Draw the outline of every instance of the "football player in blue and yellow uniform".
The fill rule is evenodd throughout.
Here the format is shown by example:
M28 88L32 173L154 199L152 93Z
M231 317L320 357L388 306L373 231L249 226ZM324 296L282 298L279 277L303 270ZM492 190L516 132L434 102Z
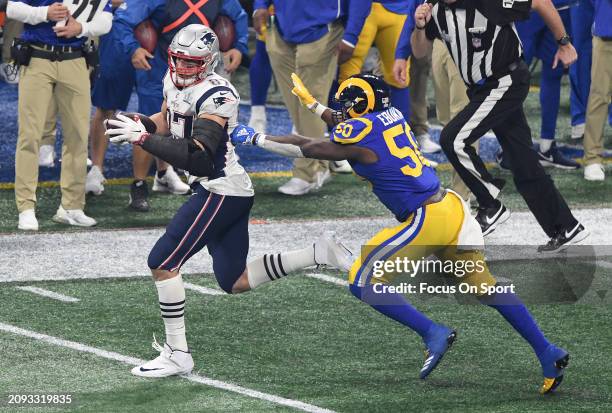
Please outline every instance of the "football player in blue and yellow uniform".
M476 288L480 302L496 309L531 346L541 363L545 379L540 391L545 394L555 389L562 380L569 356L567 352L548 341L523 303L511 292L487 293L486 289L497 284L484 262L484 255L476 246L483 246L483 239L479 225L471 215L468 206L456 193L442 188L434 171L420 153L413 134L400 111L390 105L388 87L380 78L370 75L359 75L349 78L340 85L336 98L344 106L340 112L333 112L315 100L306 89L299 78L294 74L294 93L306 107L318 114L327 122L337 124L329 142L297 136L272 136L255 133L250 127L238 126L231 135L233 144L251 144L286 156L333 160L348 160L356 174L369 181L376 196L395 216L400 224L382 230L369 241L349 272L349 283L351 293L381 313L412 329L421 336L427 349L425 362L420 373L421 378L426 378L437 365L456 337L456 332L448 327L434 322L411 305L402 294L380 287L391 280L389 273L376 274L377 263L407 259L418 260L433 254L445 261L480 261L483 265L463 275L460 281Z

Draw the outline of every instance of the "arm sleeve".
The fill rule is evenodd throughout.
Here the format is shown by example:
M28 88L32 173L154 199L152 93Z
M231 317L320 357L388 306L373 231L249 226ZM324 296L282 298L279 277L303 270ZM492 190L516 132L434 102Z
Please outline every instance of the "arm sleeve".
M89 22L81 22L82 28L82 32L78 37L89 37L100 36L105 34L109 32L112 26L113 16L109 9L107 12L106 8L103 12L96 14L94 18Z
M39 24L47 21L47 16L48 6L36 7L31 6L20 1L9 1L7 7L7 17L25 23L33 25Z
M138 24L147 19L153 14L156 8L164 6L158 1L136 0L129 0L126 4L125 8L121 7L116 10L115 15L114 24L117 36L124 53L131 57L140 46L134 35L134 29Z
M484 0L480 2L483 4L485 13L482 13L494 23L500 26L511 23L515 21L525 20L529 18L532 5L532 0Z
M412 52L411 45L411 35L415 28L414 15L417 5L423 2L420 0L409 0L409 12L407 17L404 23L397 45L395 55L395 59L408 59Z
M236 38L233 47L239 50L245 56L248 52L248 17L245 11L237 0L223 0L221 7L221 13L227 15L234 23L236 31Z
M152 134L142 144L143 149L157 157L167 162L174 167L188 171L190 174L201 177L210 176L214 171L214 162L206 150L202 150L190 139L178 139L171 137Z
M353 47L357 45L358 38L362 30L366 19L370 13L372 4L372 0L349 0L348 11L348 17L343 38L343 42Z

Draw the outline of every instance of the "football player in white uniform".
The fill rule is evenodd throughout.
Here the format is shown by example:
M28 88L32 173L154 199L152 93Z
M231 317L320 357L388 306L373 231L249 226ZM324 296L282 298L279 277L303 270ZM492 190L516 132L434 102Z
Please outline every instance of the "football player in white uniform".
M139 376L158 377L189 373L194 365L185 337L185 291L179 271L183 263L206 245L212 258L215 276L221 288L228 293L245 292L266 282L278 279L295 270L324 263L347 271L352 263L352 254L327 233L308 248L279 254L269 254L247 263L248 243L248 221L254 193L250 178L240 164L228 135L237 124L239 94L229 82L214 72L219 56L217 37L210 28L193 23L178 31L169 47L169 70L164 79L164 101L160 112L150 117L156 124L156 133L148 133L140 117L117 114L117 118L108 121L106 134L111 136L111 143L134 143L177 168L187 171L194 193L178 211L150 253L148 261L158 292L160 308L165 326L166 342L163 347L154 342L154 346L160 353L159 357L133 369L132 373Z

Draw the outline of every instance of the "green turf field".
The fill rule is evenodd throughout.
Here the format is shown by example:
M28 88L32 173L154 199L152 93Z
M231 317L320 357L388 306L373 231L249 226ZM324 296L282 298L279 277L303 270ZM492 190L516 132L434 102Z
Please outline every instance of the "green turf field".
M528 347L492 309L458 303L448 299L414 297L415 304L429 315L458 329L459 338L439 367L426 382L417 378L423 358L423 347L417 336L354 299L344 287L301 276L294 276L247 294L210 296L187 290L187 326L197 374L340 412L544 412L559 411L610 412L612 407L610 364L612 335L609 325L611 307L591 304L531 306L550 338L566 347L571 353L570 367L557 395L543 396L536 394L541 379L539 365ZM70 393L75 403L70 410L82 412L285 411L292 410L264 401L177 378L158 381L131 377L128 365L1 331L2 365L0 372L0 393ZM144 360L155 355L150 346L152 333L164 337L155 290L148 278L28 283L82 300L77 303L65 303L14 289L20 284L4 284L0 290L0 322ZM186 281L215 289L215 279L205 275L185 276ZM23 408L13 410L0 401L0 411L35 411ZM612 269L598 276L611 281Z
M312 193L302 197L292 197L283 195L277 192L277 187L286 181L287 177L253 177L256 194L256 200L251 214L252 218L261 220L347 218L355 217L388 216L388 212L370 191L369 185L353 175L335 175L332 181L326 185L317 193ZM134 212L127 208L129 189L129 185L106 185L104 194L98 197L88 196L86 212L98 221L98 229L112 228L165 226L186 198L152 193L150 201L152 209L149 213ZM611 207L612 180L608 179L603 182L587 182L582 177L582 171L562 171L551 169L549 170L559 189L573 208L586 208ZM37 196L39 200L37 211L41 229L46 231L67 230L75 230L50 221L60 202L60 192L57 186L39 188ZM11 232L16 230L17 212L14 199L14 192L9 189L0 190L0 232ZM516 191L510 173L495 167L492 174L506 178L507 184L502 193L502 201L514 211L526 210L525 202ZM441 167L439 173L444 185L450 185L450 173L447 167ZM608 174L612 170L608 166Z

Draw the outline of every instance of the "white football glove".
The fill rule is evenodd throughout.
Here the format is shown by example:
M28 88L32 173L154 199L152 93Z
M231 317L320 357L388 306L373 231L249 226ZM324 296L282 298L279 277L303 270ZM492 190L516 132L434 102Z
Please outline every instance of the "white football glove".
M139 118L133 119L120 113L116 115L116 119L109 119L104 122L106 128L105 135L111 136L109 140L111 143L118 144L126 144L130 143L140 145L144 142L149 135L144 125ZM109 125L114 128L108 128Z

